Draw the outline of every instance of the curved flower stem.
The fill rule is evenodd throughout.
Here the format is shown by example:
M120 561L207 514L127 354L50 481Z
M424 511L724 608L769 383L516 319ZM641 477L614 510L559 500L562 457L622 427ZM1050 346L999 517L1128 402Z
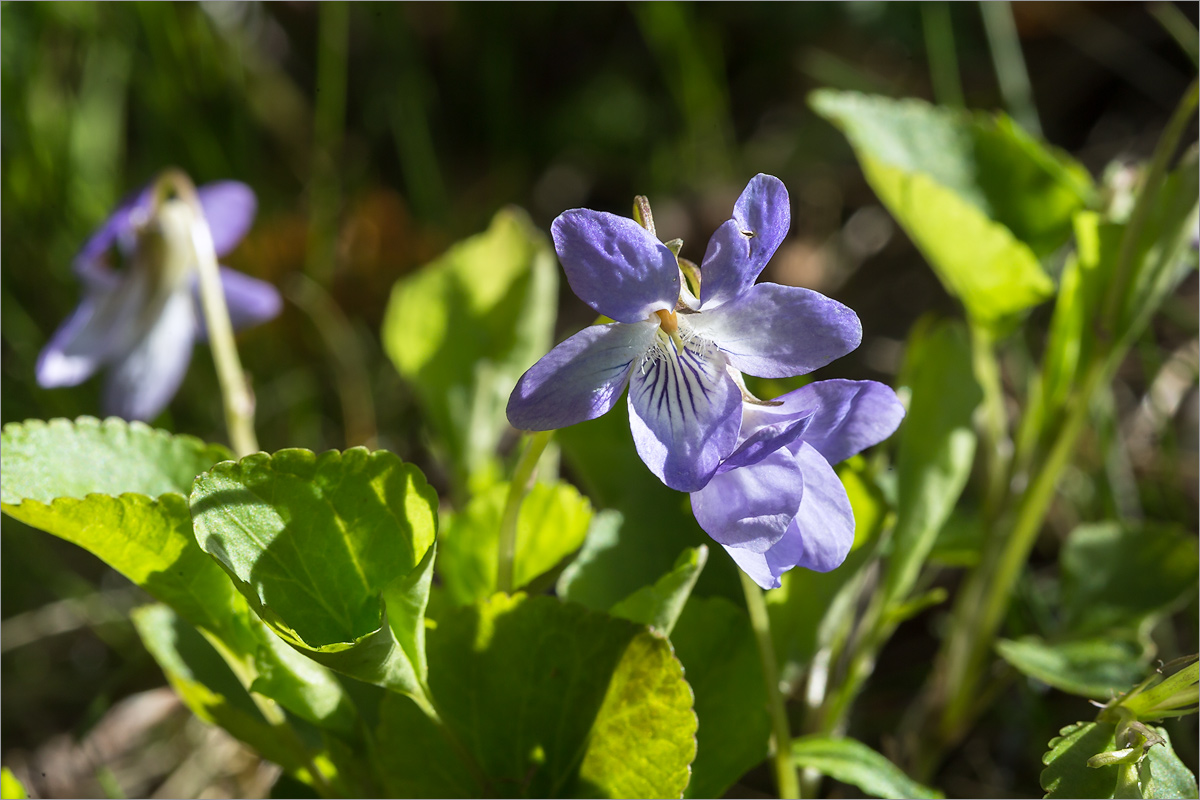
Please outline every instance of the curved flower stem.
M770 630L769 618L762 590L751 578L739 569L739 573L753 630L758 646L766 687L774 741L773 763L779 797L788 800L801 798L797 772L791 757L791 733L784 700L781 690L777 662Z
M193 184L189 177L180 170L172 168L163 172L159 179L159 197L171 190L192 209L193 215L191 236L198 267L200 290L209 340L223 397L226 425L232 446L238 458L259 451L253 425L254 401L246 381L235 344L232 326L221 283L218 263L212 236Z
M553 430L533 433L529 438L525 449L515 469L510 485L502 517L498 553L497 590L509 594L513 591L513 568L516 548L517 526L520 508L529 488L537 464L544 450L554 434Z

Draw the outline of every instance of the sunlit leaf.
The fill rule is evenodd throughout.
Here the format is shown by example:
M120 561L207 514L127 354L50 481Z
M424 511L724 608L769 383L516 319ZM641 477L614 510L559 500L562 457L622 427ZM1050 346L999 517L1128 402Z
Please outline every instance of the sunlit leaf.
M4 479L0 489L4 504L17 504L26 499L47 503L58 497L82 498L93 493L112 495L132 493L155 497L168 492L189 493L194 477L217 462L232 457L223 446L205 444L198 439L151 428L143 423L110 418L102 421L89 417L82 417L74 421L57 419L46 422L35 420L5 425L3 431L3 459Z
M944 796L940 792L915 782L887 758L854 739L813 735L793 739L791 746L792 757L798 767L815 769L839 781L856 786L869 796L899 800L905 798L940 798Z
M520 374L551 348L557 304L558 268L546 237L535 228L523 212L512 208L500 211L485 232L458 243L439 258L398 282L393 290L381 331L385 349L401 375L413 385L463 486L470 475L486 465L508 427L505 411L508 398Z
M302 752L297 750L294 734L284 725L275 726L268 721L225 662L201 635L166 606L158 604L135 609L131 617L145 646L159 664L171 685L190 710L204 721L221 726L254 748L261 754L294 772L306 768Z
M429 686L445 730L441 731L408 700L388 700L377 736L381 748L398 754L384 762L389 787L402 796L518 796L679 797L688 779L688 766L695 754L695 720L691 692L668 642L637 625L551 598L497 595L482 604L449 610L429 636Z
M0 771L0 797L3 800L26 800L28 796L26 789L20 781L8 767L3 767Z
M1100 700L1105 700L1129 689L1140 680L1145 671L1142 646L1132 639L1100 638L1049 643L1036 636L1029 636L1018 640L999 639L996 644L997 651L1009 664L1029 676L1069 693Z
M365 681L402 691L418 692L425 673L423 611L431 579L437 498L419 471L388 452L356 448L317 455L305 450L284 450L274 455L256 454L235 462L225 462L198 478L190 500L197 542L223 565L249 603L275 631L316 661Z
M455 604L469 604L483 599L495 592L500 526L509 488L507 482L494 486L475 496L461 512L452 515L443 525L437 570L449 597ZM525 498L518 517L516 550L513 567L514 585L520 589L554 568L582 546L592 518L591 504L571 485L560 482L555 484L536 484Z
M629 428L627 404L622 402L605 416L564 429L555 436L561 445L564 461L571 469L578 484L607 515L614 510L622 515L619 524L611 517L598 518L580 554L562 575L557 587L561 595L594 609L605 611L640 588L654 584L662 575L672 570L680 551L711 542L690 513L687 496L669 489L650 473L637 455ZM710 559L693 592L703 596L719 594L739 601L742 595L733 561L721 552Z
M872 187L929 261L950 292L960 298L973 318L996 327L1013 315L1050 297L1054 285L1038 263L1068 239L1072 215L1090 200L1094 190L1086 171L1064 154L1044 147L1002 115L995 118L931 106L916 100L899 100L822 89L809 98L815 110L840 128L851 143Z
M1151 747L1147 754L1149 764L1150 779L1143 788L1143 798L1183 798L1187 800L1196 800L1200 794L1196 776L1187 767L1175 751L1166 730L1162 728L1155 728L1156 732L1166 740L1164 744Z

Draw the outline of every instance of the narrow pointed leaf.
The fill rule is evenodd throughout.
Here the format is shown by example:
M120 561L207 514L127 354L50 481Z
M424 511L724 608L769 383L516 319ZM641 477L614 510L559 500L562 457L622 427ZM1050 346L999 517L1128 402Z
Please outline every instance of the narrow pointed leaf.
M883 755L853 739L814 735L793 739L791 747L793 759L798 767L815 769L837 780L856 786L870 796L890 799L917 798L942 798L944 794L914 781Z
M674 568L651 586L644 587L613 606L610 613L614 616L647 625L662 634L669 637L707 560L708 546L702 545L684 551L676 561Z

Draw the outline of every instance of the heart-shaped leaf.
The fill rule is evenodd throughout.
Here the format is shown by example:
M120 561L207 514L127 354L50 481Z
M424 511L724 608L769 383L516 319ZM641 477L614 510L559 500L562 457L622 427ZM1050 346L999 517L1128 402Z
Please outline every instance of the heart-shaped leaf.
M419 470L387 452L354 448L343 453L332 451L319 455L303 450L285 450L273 455L257 454L222 464L198 478L190 500L196 536L202 548L220 562L249 603L277 633L314 660L367 682L420 695L425 674L423 613L432 572L437 498Z

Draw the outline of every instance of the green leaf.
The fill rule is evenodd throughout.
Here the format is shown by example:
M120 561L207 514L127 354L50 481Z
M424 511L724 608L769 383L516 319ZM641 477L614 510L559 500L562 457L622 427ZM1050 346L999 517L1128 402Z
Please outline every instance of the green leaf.
M556 435L564 457L579 485L605 513L598 516L580 554L559 578L559 595L597 610L606 610L643 587L652 585L663 575L672 570L679 552L711 541L692 516L687 496L669 489L650 473L637 455L632 441L626 403L619 403L611 412L599 418L562 429ZM742 594L733 560L722 554L710 562L697 581L694 593L704 596L718 594L740 602ZM620 522L609 515L613 510L620 513Z
M665 636L669 637L707 560L708 546L702 545L696 548L690 548L681 553L672 570L657 581L653 586L643 587L615 605L609 612L614 616L648 626Z
M499 544L499 530L508 492L508 483L496 485L473 497L465 509L444 521L437 570L450 599L456 604L471 604L489 596L496 591L497 552ZM592 517L591 503L571 485L560 482L555 484L536 484L525 498L518 519L516 549L514 564L514 585L522 588L554 568L583 545Z
M1187 593L1194 593L1200 564L1195 536L1174 528L1158 525L1108 522L1077 527L1069 536L1060 556L1066 629L1077 635L1103 633L1115 628L1134 628L1145 617L1169 607Z
M1112 798L1116 788L1118 777L1118 766L1091 768L1087 763L1090 758L1099 753L1115 749L1115 724L1103 722L1079 722L1061 729L1060 736L1051 740L1042 760L1046 767L1041 774L1040 782L1048 798Z
M1098 699L1106 699L1131 688L1145 672L1142 645L1131 639L1103 638L1070 641L1052 644L1033 635L1015 641L1003 639L997 641L996 646L998 652L1008 663L1025 674L1068 693Z
M255 676L249 689L279 702L287 710L310 723L343 735L349 735L354 732L358 715L350 699L336 678L329 670L298 652L269 630L261 620L254 620L261 630L260 643L254 655Z
M968 479L977 443L971 418L983 395L973 376L970 348L965 331L960 323L944 322L925 332L915 330L909 344L906 383L912 390L907 416L897 435L897 520L892 542L893 550L885 579L884 593L889 604L904 603L934 544L939 530L948 520Z
M363 680L400 691L419 693L425 673L423 612L432 573L437 497L418 470L389 452L355 448L316 455L306 450L284 450L272 456L262 453L222 464L197 478L191 499L195 535L202 548L217 559L258 614L285 640L319 663Z
M1198 698L1198 683L1200 683L1200 662L1193 660L1189 664L1161 681L1133 693L1121 704L1139 720L1154 720L1169 716L1177 716L1183 713L1194 713Z
M83 498L92 493L114 495L133 493L154 497L169 492L188 493L194 477L217 462L232 457L227 449L219 445L208 445L193 437L174 435L140 423L111 418L101 421L88 416L73 421L58 418L47 422L36 420L4 425L2 437L4 480L0 488L0 498L4 504L19 504L24 500L34 500L47 504L59 497Z
M219 634L229 632L230 619L238 613L237 594L223 572L196 546L186 499L177 492L188 491L194 476L228 454L222 447L208 446L191 437L175 437L139 423L81 418L77 423L61 420L6 425L0 443L3 456L3 511L22 522L83 547L193 623ZM156 500L147 493L162 494ZM122 493L111 497L104 492Z
M869 747L853 739L812 735L793 739L792 744L792 755L797 767L815 769L839 781L856 786L868 795L883 798L942 798L942 793L915 782L889 760Z
M1046 798L1107 798L1132 796L1119 790L1132 769L1134 796L1146 798L1197 798L1197 780L1173 751L1167 732L1161 728L1152 729L1165 740L1163 744L1151 746L1139 768L1116 764L1092 768L1086 764L1092 756L1117 749L1115 724L1106 722L1080 722L1062 729L1059 736L1049 743L1050 750L1042 757L1046 767L1041 776L1041 785L1047 792Z
M309 722L336 730L349 730L354 713L337 682L314 665L294 676L298 656L287 657L277 637L264 628L222 569L196 545L187 499L177 492L190 490L195 475L229 455L223 447L206 445L191 437L176 437L140 424L111 419L103 423L85 417L74 424L62 420L6 426L3 437L5 513L88 550L190 622L214 635L221 642L222 654L250 681L269 673L255 688ZM63 454L84 453L77 466L67 463ZM48 500L58 491L80 491L80 497L63 496ZM285 685L304 682L303 692L284 691ZM157 500L133 491L163 491ZM128 490L115 497L96 492Z
M558 268L546 237L534 227L523 211L511 208L498 212L487 231L460 242L436 260L395 284L383 322L382 336L385 349L402 376L413 385L462 486L492 458L502 435L509 429L504 409L518 377L551 347L557 306Z
M670 637L695 695L695 709L700 725L696 736L697 752L685 798L720 797L744 774L767 757L770 721L760 658L748 617L744 610L722 597L706 598L691 596Z
M973 318L998 327L1009 317L1050 297L1055 287L1038 262L1064 243L1069 236L1071 216L1086 204L1095 191L1085 170L1063 153L1047 149L1003 116L991 117L935 107L916 100L901 101L823 89L810 95L811 106L846 134L873 189L924 254L950 292L960 298Z
M690 690L667 641L634 624L547 597L496 596L481 604L449 610L429 636L430 690L444 726L440 731L409 702L387 701L376 740L381 752L398 754L382 761L389 789L404 796L604 796L679 797L688 780L688 767L695 753L696 722Z
M1164 744L1151 747L1147 754L1149 765L1150 779L1143 788L1143 798L1185 798L1196 800L1199 792L1196 776L1185 765L1174 750L1167 732L1164 728L1155 728L1156 732L1166 740Z
M696 757L698 715L693 709L694 696L670 644L662 637L644 631L637 634L628 645L610 680L602 705L595 719L580 770L575 797L681 797L690 780L689 765Z
M147 649L162 668L172 687L188 707L202 720L222 727L257 750L262 756L278 763L291 773L307 770L306 761L296 749L284 743L295 743L287 737L294 736L285 725L275 726L268 722L238 679L209 643L196 631L165 605L155 604L135 609L131 614L134 625Z
M0 768L0 800L25 800L29 797L24 786L8 767Z

